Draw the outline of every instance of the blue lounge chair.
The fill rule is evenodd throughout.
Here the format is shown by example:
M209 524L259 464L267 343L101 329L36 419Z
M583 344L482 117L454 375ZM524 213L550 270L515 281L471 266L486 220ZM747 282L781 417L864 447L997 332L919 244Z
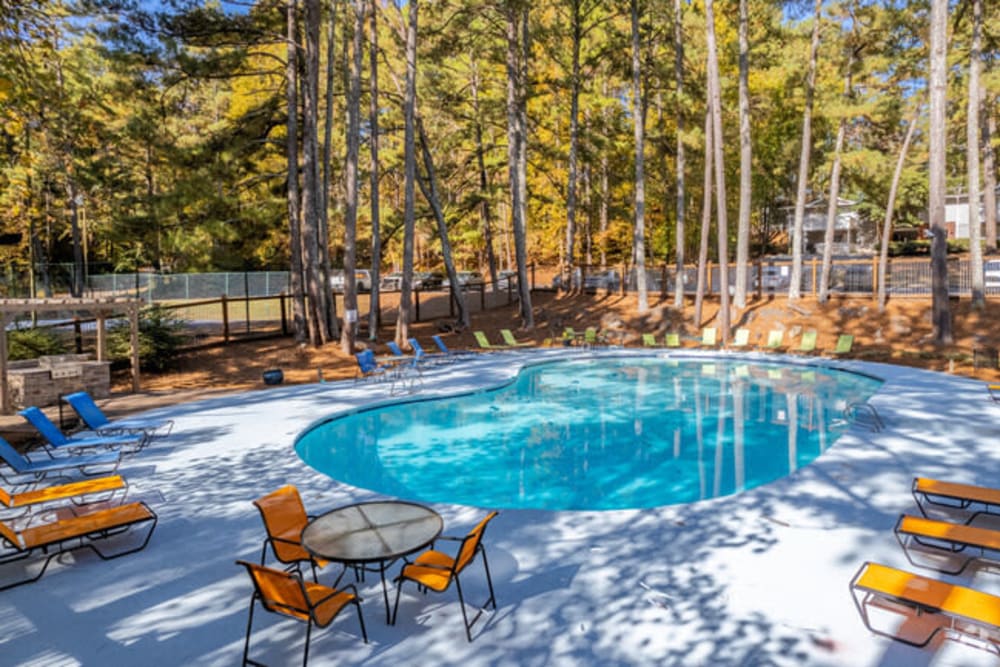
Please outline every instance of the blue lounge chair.
M355 378L355 382L372 380L379 381L387 379L389 375L390 367L378 363L375 358L373 351L369 349L355 354L356 359L359 367L359 373Z
M18 413L34 427L46 442L47 446L56 449L64 448L79 453L83 450L99 447L113 449L118 448L132 452L137 451L145 444L146 438L145 434L130 435L126 434L120 435L95 436L91 437L67 436L38 407L29 407Z
M394 357L396 357L401 360L405 359L406 356L401 349L398 344L393 341L387 341L386 345L392 353Z
M6 462L10 470L0 467L0 476L9 484L18 486L37 482L50 477L58 477L75 470L84 476L102 475L113 473L120 463L120 452L110 452L92 455L51 457L47 459L32 460L16 451L7 441L0 437L0 458Z
M476 353L465 351L457 351L449 349L440 336L435 334L432 338L441 353L452 359L456 359L463 356L470 356Z
M408 341L414 351L415 356L418 364L435 364L441 362L446 362L454 360L448 358L448 355L442 354L428 354L422 347L418 340L414 338L409 338Z
M87 428L101 435L120 433L143 433L149 438L159 436L164 437L170 434L175 423L171 420L164 420L133 418L111 421L101 410L87 392L75 392L64 397L85 424Z

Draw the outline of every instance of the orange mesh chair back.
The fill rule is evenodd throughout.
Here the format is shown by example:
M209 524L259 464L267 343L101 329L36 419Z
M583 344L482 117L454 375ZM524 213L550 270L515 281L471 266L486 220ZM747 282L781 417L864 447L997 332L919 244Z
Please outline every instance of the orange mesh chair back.
M327 627L348 604L353 604L357 611L363 639L367 644L367 635L356 589L351 585L338 589L302 580L301 574L274 569L244 561L237 561L237 564L245 567L254 585L254 594L251 598L242 665L264 666L249 658L249 649L255 603L259 600L265 610L307 623L303 665L307 665L312 626Z
M496 601L485 550L482 543L485 530L490 521L497 516L498 512L492 511L475 526L464 538L446 537L438 538L460 543L454 557L433 548L421 554L411 563L405 564L397 580L397 589L391 624L395 624L402 585L405 580L413 581L423 588L437 592L444 592L454 580L460 603L468 641L472 642L471 629L486 608L496 609ZM474 559L477 553L481 554L490 597L482 604L474 617L469 619L459 576Z
M265 563L267 549L270 545L276 559L297 572L302 561L309 562L313 569L314 581L316 577L315 566L324 566L325 562L314 559L304 548L301 543L301 533L308 523L309 519L296 487L289 484L253 501L259 511L268 534L262 545L261 564Z

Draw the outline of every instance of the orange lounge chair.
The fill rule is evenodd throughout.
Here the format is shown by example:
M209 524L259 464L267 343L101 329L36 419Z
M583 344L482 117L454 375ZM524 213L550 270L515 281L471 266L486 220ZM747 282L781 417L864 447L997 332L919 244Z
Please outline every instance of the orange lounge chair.
M456 556L453 557L432 548L418 556L412 563L408 561L397 578L396 598L390 625L395 624L403 581L409 580L417 583L419 587L436 592L444 592L454 580L458 595L468 641L472 642L471 629L480 617L483 611L488 608L496 609L496 602L490 574L482 539L487 525L498 513L493 510L463 538L443 537L438 539L456 541L460 543ZM474 559L477 553L481 553L490 595L487 601L480 605L479 610L470 622L467 612L459 576Z
M63 553L84 547L92 549L102 560L108 560L141 550L147 545L157 522L157 516L145 503L136 502L63 519L54 522L25 528L19 532L0 520L0 535L3 539L3 548L0 552L0 566L30 557L34 552L39 551L46 555L42 568L36 575L0 586L3 590L38 580L44 573L50 561ZM110 537L124 532L133 526L151 521L150 527L140 545L109 555L102 552L97 545Z
M1000 531L961 524L955 524L938 520L904 515L900 516L894 528L894 532L909 561L916 566L929 568L947 574L960 574L972 561L980 559L987 560L987 552L1000 553ZM916 544L928 550L938 550L948 556L964 556L956 568L948 569L924 562L917 562L912 555L912 548ZM977 552L966 555L967 552Z
M287 485L252 502L259 510L267 532L261 551L260 563L264 566L268 545L276 558L289 571L301 571L300 566L301 562L308 562L312 569L314 581L317 581L316 568L326 566L326 561L314 558L301 544L301 534L311 518L306 512L297 488L291 485Z
M303 665L307 665L312 626L327 627L348 604L353 604L357 611L364 642L368 641L357 592L353 584L337 589L315 583L303 581L300 574L269 568L244 561L235 561L246 568L254 584L254 592L251 598L242 665L265 667L262 663L249 659L249 651L254 609L258 600L267 611L289 617L307 623Z
M980 514L1000 514L1000 490L984 487L917 477L913 481L911 489L914 498L923 516L928 517L926 504L950 510L966 511L976 508L983 508L974 511L965 521L967 525Z
M917 647L926 646L939 631L986 641L995 652L1000 652L996 633L1000 626L1000 597L867 561L861 567L849 584L852 596L866 627L872 632ZM923 638L909 638L873 627L867 609L873 601L881 602L880 608L888 608L886 603L911 609L916 614L939 614L948 624L938 624Z
M71 503L77 507L111 500L118 491L123 491L122 500L128 492L128 485L121 476L114 475L52 486L34 490L11 494L0 487L0 503L8 510L24 509L26 511L19 516L30 515L45 508Z

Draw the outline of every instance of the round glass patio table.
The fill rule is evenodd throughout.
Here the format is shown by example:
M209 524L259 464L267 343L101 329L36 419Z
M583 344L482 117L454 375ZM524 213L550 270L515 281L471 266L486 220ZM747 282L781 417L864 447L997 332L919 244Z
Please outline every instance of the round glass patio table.
M326 560L364 568L369 565L380 574L387 619L389 623L389 602L385 573L387 568L399 558L427 547L439 537L443 529L443 519L434 509L406 501L374 501L345 506L329 511L309 522L301 536L302 545L314 556Z

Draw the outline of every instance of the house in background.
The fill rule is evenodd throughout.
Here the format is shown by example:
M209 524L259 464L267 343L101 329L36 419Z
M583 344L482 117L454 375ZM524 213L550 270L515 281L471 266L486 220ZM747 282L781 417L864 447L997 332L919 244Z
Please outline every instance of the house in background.
M946 195L945 202L945 225L949 239L968 239L970 235L969 223L970 217L968 198L968 193L962 192ZM981 232L983 232L984 216L984 206L981 198L980 205L980 216ZM998 205L998 218L1000 218L1000 185L996 190Z
M858 213L858 201L838 197L838 209L835 220L833 243L832 251L834 255L847 255L870 254L875 251L877 236L873 225ZM803 251L809 255L822 254L824 250L828 202L827 198L821 198L807 203L803 220ZM794 223L794 207L785 207L785 229L790 239Z

